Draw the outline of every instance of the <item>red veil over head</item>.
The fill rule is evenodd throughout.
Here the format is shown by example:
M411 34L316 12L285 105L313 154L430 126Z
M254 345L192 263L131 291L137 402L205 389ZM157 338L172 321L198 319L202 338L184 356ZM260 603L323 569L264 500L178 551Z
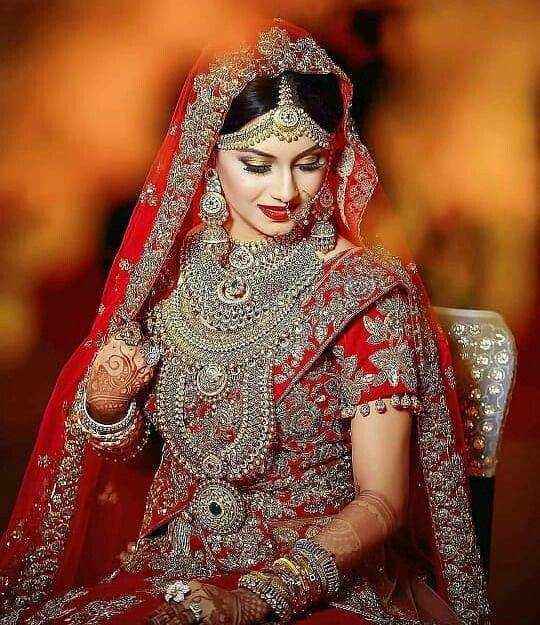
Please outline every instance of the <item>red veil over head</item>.
M307 32L278 19L261 26L252 40L228 52L204 52L186 79L165 140L146 180L105 287L98 313L89 335L65 365L47 407L35 446L13 514L1 545L1 579L5 592L5 608L11 610L31 605L78 584L94 583L116 567L118 555L138 535L148 489L159 459L159 441L153 441L137 459L119 464L98 456L88 444L76 417L85 380L96 352L109 335L129 320L137 318L175 284L177 251L184 232L197 222L197 209L204 182L203 173L232 99L256 76L275 76L287 70L306 73L333 73L338 75L345 111L332 145L339 157L328 181L336 199L335 219L339 230L348 238L360 244L360 223L368 201L382 210L372 197L377 186L376 170L367 151L356 134L350 115L352 84ZM484 581L471 520L463 455L463 439L447 343L429 310L429 304L415 267L401 250L401 259L388 257L384 260L406 288L416 321L416 339L420 353L419 392L425 410L417 417L412 448L408 530L415 543L421 547L432 571L434 588L467 624L486 624L489 618ZM116 506L108 505L108 493L114 493Z

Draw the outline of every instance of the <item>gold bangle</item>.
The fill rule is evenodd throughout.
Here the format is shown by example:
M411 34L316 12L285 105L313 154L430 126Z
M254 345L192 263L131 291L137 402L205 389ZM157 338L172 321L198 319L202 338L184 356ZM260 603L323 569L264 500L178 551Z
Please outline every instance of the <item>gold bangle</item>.
M296 555L295 558L295 562L300 568L302 576L309 588L310 602L314 604L319 602L323 593L322 587L314 568L308 560L300 555Z
M281 588L283 595L287 599L290 604L294 603L295 595L291 588L287 585L274 569L268 568L259 571L252 572L258 576L256 577L262 578L269 579L272 584L277 584Z
M301 572L293 561L285 557L280 557L272 564L278 571L281 569L290 576L298 587L298 593L291 593L294 597L294 604L295 612L299 613L303 612L306 607L309 603L311 592Z
M295 577L301 577L301 573L296 566L292 561L285 557L281 557L274 561L273 565L285 565L286 568L292 572Z

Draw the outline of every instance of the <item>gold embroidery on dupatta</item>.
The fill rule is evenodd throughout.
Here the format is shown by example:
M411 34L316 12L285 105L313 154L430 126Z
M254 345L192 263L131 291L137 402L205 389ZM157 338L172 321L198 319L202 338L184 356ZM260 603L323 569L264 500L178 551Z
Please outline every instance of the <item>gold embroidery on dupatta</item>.
M133 595L127 595L105 600L94 600L80 607L68 605L73 601L77 600L89 592L86 588L80 588L70 592L57 599L50 600L36 613L27 621L27 625L40 625L63 617L71 625L100 625L109 621L112 617L120 615L136 605L140 604L143 600Z
M397 275L407 290L413 323L418 367L419 394L422 398L423 409L418 418L418 425L423 473L430 500L437 503L431 506L431 519L443 570L447 583L451 606L467 624L489 624L489 607L486 587L465 487L467 477L462 460L457 452L449 452L456 444L448 407L445 397L437 347L427 316L423 310L422 299L408 271L415 268L405 268L399 258L391 257L383 247L367 251L374 263L386 267ZM382 619L375 622L392 625L393 621L381 617L380 607L376 595L366 586L365 596L353 594L331 604L349 609L365 616L371 615Z
M285 30L276 27L260 34L258 49L264 59L257 63L252 49L246 48L212 65L208 73L197 76L194 83L196 98L188 107L182 126L178 151L173 160L156 218L140 259L131 259L132 266L123 302L109 326L111 332L124 320L133 318L142 305L183 221L230 102L252 78L258 75L276 75L286 70L344 75L310 36L292 43ZM420 392L426 407L421 419L419 430L423 469L430 500L434 531L452 606L468 624L487 623L488 608L485 585L464 487L465 471L458 453L447 454L455 445L438 364L437 349L427 320L420 312L421 298L405 269L396 261L390 261L390 268L399 274L410 293L418 318L418 344L420 367ZM84 450L85 435L75 431L71 417L67 422L67 434L54 492L50 497L50 511L45 515L41 534L44 543L26 557L19 580L19 607L44 600L56 571L70 525ZM361 178L353 180L348 199L360 215L376 184L376 174L366 150L351 127L346 123L347 140L367 159ZM367 588L365 595L357 594L341 606L365 615L370 615L370 592ZM373 252L374 265L389 262ZM346 184L342 190L344 201L347 188Z

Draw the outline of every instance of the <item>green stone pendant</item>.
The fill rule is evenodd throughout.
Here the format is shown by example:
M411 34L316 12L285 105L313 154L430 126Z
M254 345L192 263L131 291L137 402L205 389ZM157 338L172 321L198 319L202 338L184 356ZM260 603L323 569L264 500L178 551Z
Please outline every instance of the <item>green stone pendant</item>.
M238 489L224 481L219 480L204 480L197 488L193 498L191 508L192 512L202 526L208 530L224 534L237 532L243 526L246 516L246 509L244 500Z
M223 509L221 505L217 502L216 501L212 501L209 505L209 512L215 517L220 517L223 513Z

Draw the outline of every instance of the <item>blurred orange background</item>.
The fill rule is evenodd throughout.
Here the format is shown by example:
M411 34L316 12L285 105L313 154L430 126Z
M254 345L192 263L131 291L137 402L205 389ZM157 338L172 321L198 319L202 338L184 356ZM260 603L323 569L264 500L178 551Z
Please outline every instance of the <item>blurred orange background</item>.
M537 312L540 308L538 200L540 10L534 0L433 1L265 0L264 15L282 17L311 31L355 82L354 116L378 167L382 181L400 217L408 241L436 305L496 310L503 315L516 337L519 357L517 382L506 427L497 479L490 591L497 625L539 623L536 595L540 556L536 515L540 450L538 362L540 351ZM104 3L69 0L5 0L0 7L0 363L1 452L4 486L0 511L2 528L7 521L44 407L61 367L86 334L94 317L107 271L149 167L161 141L185 75L201 48L221 32L240 38L244 21L261 8L246 0L200 0L196 2L115 0Z

